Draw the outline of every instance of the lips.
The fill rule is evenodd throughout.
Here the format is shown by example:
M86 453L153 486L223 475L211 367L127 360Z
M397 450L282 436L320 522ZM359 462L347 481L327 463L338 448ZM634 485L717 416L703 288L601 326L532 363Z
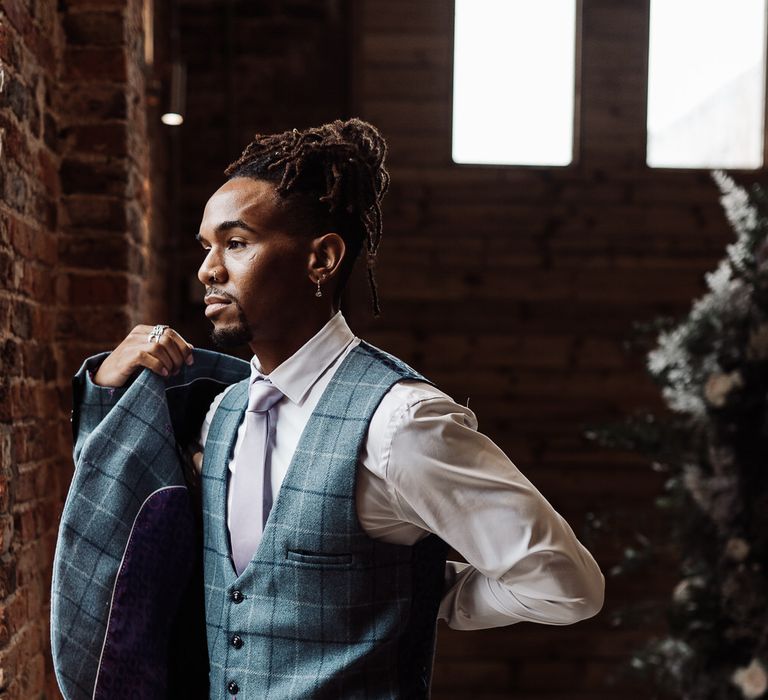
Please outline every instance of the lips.
M206 306L205 313L206 317L211 317L215 315L232 302L220 296L210 295L204 299Z
M224 303L229 303L231 301L221 296L211 294L211 295L206 296L204 300L207 305L213 304Z

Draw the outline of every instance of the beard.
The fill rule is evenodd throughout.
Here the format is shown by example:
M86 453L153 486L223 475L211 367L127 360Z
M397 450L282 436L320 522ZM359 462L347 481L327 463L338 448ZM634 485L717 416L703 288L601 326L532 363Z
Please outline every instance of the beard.
M240 305L233 301L237 308L238 312L238 321L236 324L221 328L212 327L210 331L210 337L214 346L223 350L229 350L237 348L248 343L252 340L253 334Z

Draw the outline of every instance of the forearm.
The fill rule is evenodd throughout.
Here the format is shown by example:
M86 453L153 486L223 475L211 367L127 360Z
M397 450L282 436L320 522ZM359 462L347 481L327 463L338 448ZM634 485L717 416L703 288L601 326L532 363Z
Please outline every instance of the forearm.
M507 625L525 621L559 625L570 624L595 615L603 606L604 578L594 558L578 540L569 524L496 444L476 430L477 422L470 410L440 397L412 403L392 424L387 473L395 519L438 535L470 564L449 564L439 616L455 629L477 629Z
M593 616L599 612L604 602L604 577L593 556L577 541L576 556L545 550L529 555L523 566L514 567L499 579L490 578L469 564L457 562L446 562L447 579L451 579L442 599L438 616L454 629L469 630L503 626L525 621L556 625L572 624Z

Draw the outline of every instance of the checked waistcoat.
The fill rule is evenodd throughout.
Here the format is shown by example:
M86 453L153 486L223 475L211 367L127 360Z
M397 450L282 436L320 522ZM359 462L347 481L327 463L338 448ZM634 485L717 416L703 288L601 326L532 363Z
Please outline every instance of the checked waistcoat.
M390 387L402 379L425 379L396 358L362 341L348 353L334 374L309 419L268 518L261 543L246 569L237 577L231 558L226 519L228 465L247 403L248 378L237 383L225 396L213 416L205 447L202 474L205 604L210 673L210 697L248 700L429 698L436 637L436 620L443 588L447 545L433 533L413 545L398 545L370 538L357 519L354 494L358 456L373 413Z

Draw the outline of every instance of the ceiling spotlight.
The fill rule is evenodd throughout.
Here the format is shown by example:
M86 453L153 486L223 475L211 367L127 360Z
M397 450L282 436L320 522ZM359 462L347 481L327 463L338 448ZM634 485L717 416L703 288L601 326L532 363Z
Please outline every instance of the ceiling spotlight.
M185 106L186 78L186 68L184 63L180 61L174 61L172 65L169 98L169 108L161 117L161 121L165 124L171 126L177 126L183 123L184 119L183 115Z
M178 113L172 112L166 112L161 117L161 121L165 124L171 126L176 126L182 124L184 120L182 115Z

